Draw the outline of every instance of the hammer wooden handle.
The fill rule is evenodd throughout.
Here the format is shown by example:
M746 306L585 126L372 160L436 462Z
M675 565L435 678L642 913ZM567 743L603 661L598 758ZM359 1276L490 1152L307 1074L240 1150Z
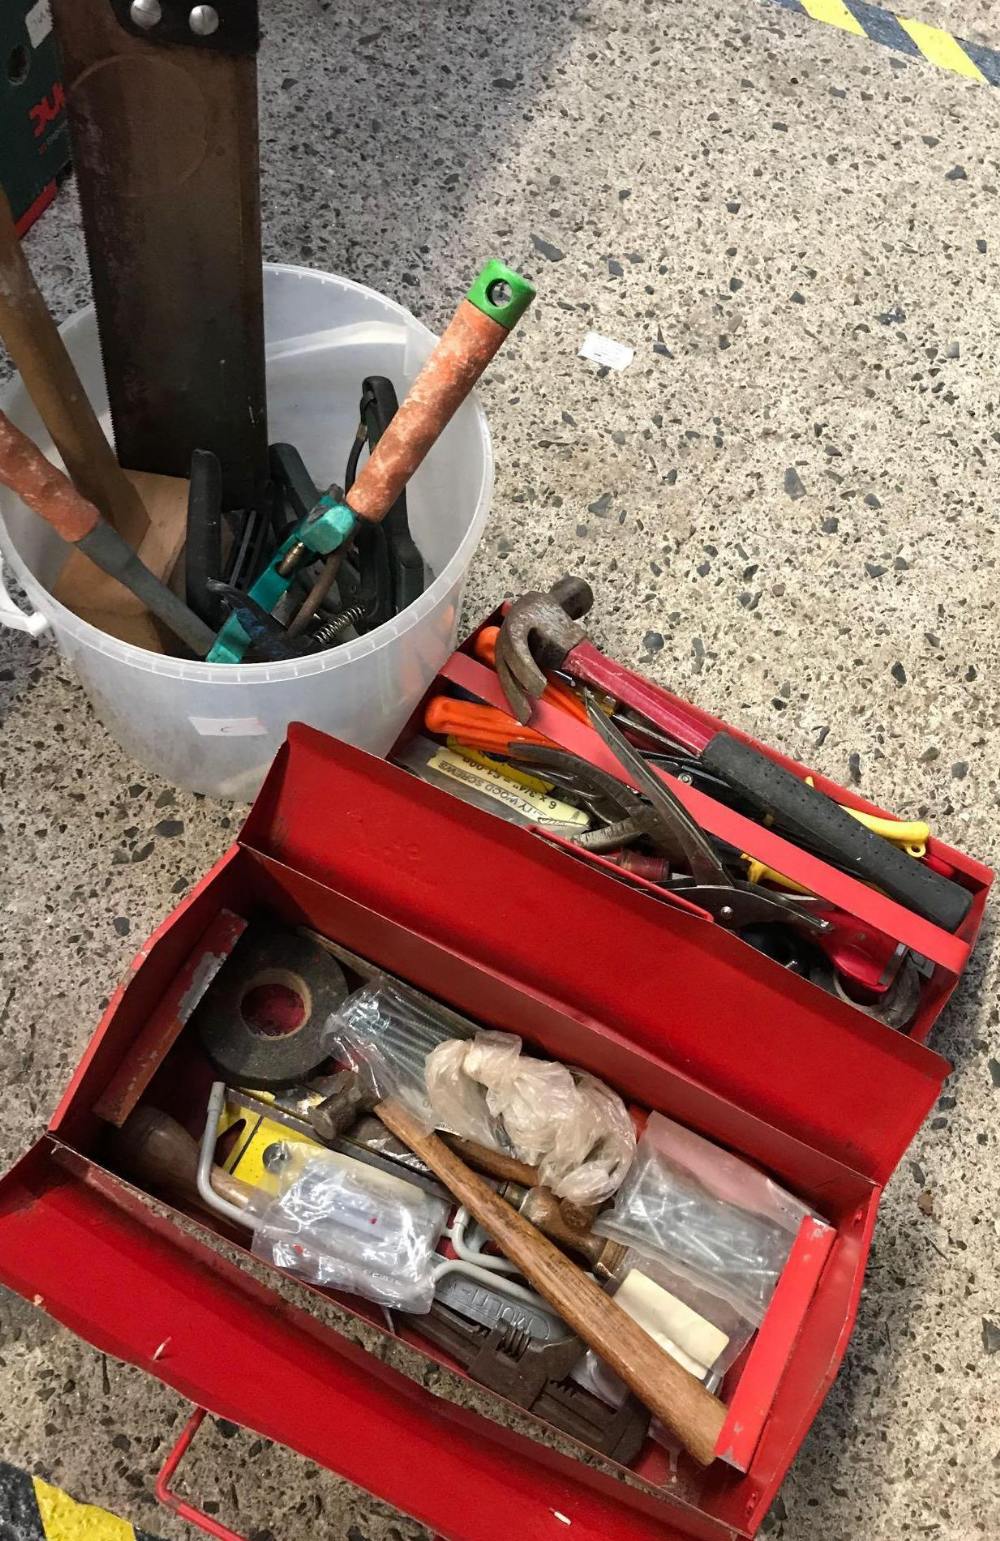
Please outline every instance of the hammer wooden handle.
M392 1100L377 1105L376 1112L387 1128L417 1154L486 1231L532 1285L578 1335L604 1359L638 1397L676 1436L696 1461L704 1465L711 1463L726 1416L726 1407L692 1375L666 1353L623 1310L531 1224L505 1202L433 1133L425 1133L417 1119L400 1103Z
M472 1167L504 1181L515 1183L528 1188L535 1188L541 1183L538 1169L513 1157L462 1137L444 1133L441 1138L450 1148Z
M33 278L17 236L9 203L0 187L0 336L76 487L86 500L95 504L115 529L136 549L149 523L140 495L126 477L96 417L60 333Z

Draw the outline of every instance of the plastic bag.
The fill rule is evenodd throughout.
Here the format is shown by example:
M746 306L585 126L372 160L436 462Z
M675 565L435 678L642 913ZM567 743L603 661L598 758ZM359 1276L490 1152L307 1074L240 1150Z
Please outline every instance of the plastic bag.
M321 1286L353 1292L382 1305L415 1313L427 1313L433 1303L435 1248L447 1217L447 1204L410 1183L330 1151L291 1146L279 1193L265 1206L251 1244L254 1255Z
M514 1156L540 1169L541 1181L560 1197L582 1205L598 1204L616 1192L626 1173L635 1150L635 1131L621 1098L593 1076L555 1061L545 1061L523 1054L521 1040L516 1035L480 1031L472 1041L442 1044L430 1053L426 1066L427 1099L436 1124L466 1138L498 1146L497 1130L505 1135Z
M677 1361L713 1391L754 1334L755 1326L725 1299L694 1284L691 1279L674 1271L660 1254L630 1247L623 1269L622 1283L614 1291L619 1304ZM622 1406L628 1391L624 1383L594 1351L589 1349L571 1372L571 1378L612 1406Z
M508 1151L513 1147L488 1102L485 1082L491 1077L503 1074L508 1060L518 1057L520 1041L511 1035L494 1032L479 1032L473 1040L451 1039L431 1051L425 1063L425 1084L428 1101L437 1127L492 1148Z
M427 1054L442 1042L458 1037L463 1020L447 1010L438 1015L419 993L407 990L382 973L346 1000L328 1021L327 1032L333 1051L353 1069L369 1075L378 1098L396 1097L417 1117L426 1132L435 1127L435 1118L427 1097L424 1071Z
M812 1212L755 1167L659 1114L652 1113L637 1149L635 1159L612 1209L598 1217L593 1227L599 1234L658 1253L675 1272L726 1300L756 1326L762 1320L803 1218Z

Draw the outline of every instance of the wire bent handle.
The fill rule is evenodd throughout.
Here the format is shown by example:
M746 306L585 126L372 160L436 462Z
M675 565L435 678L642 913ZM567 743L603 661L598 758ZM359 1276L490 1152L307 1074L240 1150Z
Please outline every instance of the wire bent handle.
M181 1434L166 1460L155 1483L154 1492L158 1501L171 1510L180 1518L220 1541L246 1541L245 1537L232 1530L173 1492L169 1484L175 1476L181 1461L191 1444L206 1415L206 1408L195 1407Z

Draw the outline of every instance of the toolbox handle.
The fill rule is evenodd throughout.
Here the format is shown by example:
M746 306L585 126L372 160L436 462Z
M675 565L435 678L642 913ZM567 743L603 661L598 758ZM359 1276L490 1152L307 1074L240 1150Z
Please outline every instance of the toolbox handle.
M206 1408L196 1406L162 1467L156 1481L154 1489L155 1496L160 1503L171 1510L181 1519L205 1532L220 1541L246 1541L245 1537L230 1529L175 1493L169 1485L175 1476L180 1463L190 1446L206 1415Z

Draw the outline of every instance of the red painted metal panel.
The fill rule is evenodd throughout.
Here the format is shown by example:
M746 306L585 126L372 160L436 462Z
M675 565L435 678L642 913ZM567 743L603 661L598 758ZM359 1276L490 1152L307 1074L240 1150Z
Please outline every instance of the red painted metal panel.
M596 1021L617 1024L623 1035L736 1104L820 1147L879 1183L889 1175L937 1095L950 1066L941 1057L870 1020L782 969L715 925L684 915L573 861L527 832L467 805L387 764L296 723L240 836L246 844L352 896L372 910L421 935L447 938L451 949Z
M197 949L188 956L149 1015L94 1107L100 1118L120 1127L137 1105L155 1075L163 1056L177 1039L212 980L229 956L246 927L246 919L222 909L213 919L204 933Z
M554 1541L566 1516L578 1541L727 1541L736 1533L678 1500L631 1488L442 1400L278 1297L171 1225L145 1223L63 1169L57 1170L43 1142L4 1179L0 1195L4 1280L103 1351L150 1371L190 1400L313 1459L381 1497L452 1541L509 1541L513 1519L523 1541ZM234 1367L251 1364L252 1374L234 1374Z
M720 1457L741 1471L748 1471L766 1419L774 1403L777 1387L785 1371L795 1339L801 1329L836 1234L833 1228L809 1216L803 1222L728 1405L728 1415L716 1447Z
M230 869L239 852L234 845L226 852L186 899L161 923L135 955L125 978L116 988L100 1022L50 1122L49 1129L72 1141L85 1139L84 1130L96 1127L95 1106L147 1023L156 1006L223 905L239 910L239 896Z
M788 1469L788 1451L798 1449L837 1374L847 1348L856 1317L880 1194L876 1192L841 1226L780 1385L779 1395L761 1434L752 1464L753 1488L734 1488L720 1481L702 1500L713 1513L735 1525L756 1530L778 1491ZM713 1480L720 1475L720 1462L712 1470Z

